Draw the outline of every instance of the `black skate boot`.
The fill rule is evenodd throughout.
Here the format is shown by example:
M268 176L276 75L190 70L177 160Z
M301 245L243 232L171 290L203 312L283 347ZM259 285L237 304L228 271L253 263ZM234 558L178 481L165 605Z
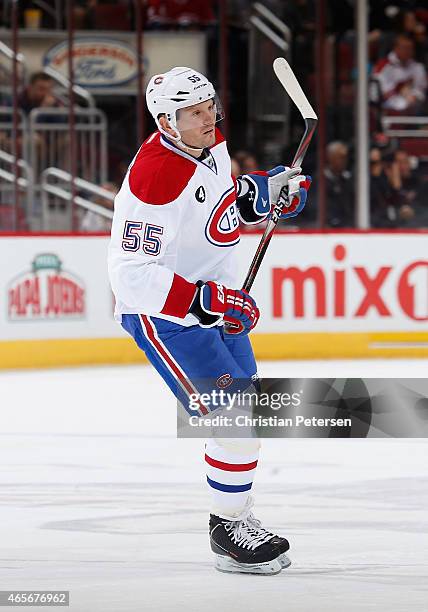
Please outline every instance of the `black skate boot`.
M284 568L289 566L291 562L285 552L290 548L287 540L276 535L261 527L260 521L255 518L250 512L244 520L230 520L211 514L209 525L211 548L216 557L215 566L218 571L256 574L273 575L278 573Z

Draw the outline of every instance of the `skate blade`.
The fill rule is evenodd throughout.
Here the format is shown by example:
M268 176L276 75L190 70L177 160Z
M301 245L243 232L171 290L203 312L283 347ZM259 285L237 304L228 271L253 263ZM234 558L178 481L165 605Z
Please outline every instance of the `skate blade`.
M282 570L288 568L291 564L292 563L290 559L287 555L288 554L284 553L280 555L277 560L280 562Z
M239 573L263 575L275 575L281 572L282 566L279 558L264 563L254 564L248 564L238 563L229 557L221 555L215 555L215 567L218 571L228 573Z

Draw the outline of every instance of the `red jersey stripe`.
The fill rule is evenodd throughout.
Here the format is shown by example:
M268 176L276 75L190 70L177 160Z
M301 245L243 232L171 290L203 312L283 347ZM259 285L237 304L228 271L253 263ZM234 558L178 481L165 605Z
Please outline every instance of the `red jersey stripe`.
M150 321L146 315L139 315L148 338L159 354L166 363L168 367L175 375L183 388L189 395L195 393L195 390L182 371L170 355L167 350L156 336L153 329ZM205 415L208 414L207 408L200 402L200 412Z

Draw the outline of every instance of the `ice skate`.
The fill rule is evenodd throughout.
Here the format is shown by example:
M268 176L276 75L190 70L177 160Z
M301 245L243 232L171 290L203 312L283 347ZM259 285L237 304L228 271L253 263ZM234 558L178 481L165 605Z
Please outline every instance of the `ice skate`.
M238 520L225 519L215 515L211 514L209 523L211 548L215 555L215 566L219 571L234 573L244 573L264 575L275 575L291 564L286 552L289 548L289 541L270 532L261 526L261 522L250 512L244 519Z

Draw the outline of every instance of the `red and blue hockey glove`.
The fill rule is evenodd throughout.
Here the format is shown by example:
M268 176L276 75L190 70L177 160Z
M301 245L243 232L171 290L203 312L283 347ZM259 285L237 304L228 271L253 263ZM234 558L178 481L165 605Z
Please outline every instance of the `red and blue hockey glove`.
M297 216L303 209L306 203L309 189L312 181L311 177L300 174L301 169L297 168L292 169L282 166L278 166L268 172L269 178L269 190L270 200L273 206L278 201L282 188L287 185L287 198L288 202L282 213L281 218L286 219ZM291 173L297 171L295 175Z
M283 166L278 166L266 172L255 172L237 177L237 203L239 215L242 221L247 224L253 224L258 223L266 219L273 205L277 203L281 190L285 186L288 190L288 205L282 216L284 219L295 216L302 211L306 203L308 190L311 183L311 177L300 174L301 168L290 168Z
M240 334L246 335L254 328L258 321L260 313L254 300L248 293L242 290L229 289L222 285L211 281L205 283L198 281L199 290L196 295L189 310L199 321L199 325L206 328L215 326L222 320L233 325L228 329L229 333Z

